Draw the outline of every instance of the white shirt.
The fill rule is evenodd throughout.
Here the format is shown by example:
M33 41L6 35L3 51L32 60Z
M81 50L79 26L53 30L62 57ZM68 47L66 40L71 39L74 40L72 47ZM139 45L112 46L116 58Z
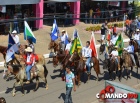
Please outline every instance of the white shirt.
M18 35L13 36L15 35L13 33L12 36L16 44L19 44L19 39Z
M118 36L115 37L113 34L111 41L114 46L118 38Z
M71 42L67 44L65 50L71 51L70 50L72 45Z
M65 37L66 39L65 35L65 34L60 37L61 38L61 42L65 42Z
M118 52L119 51L115 50L110 53L114 56L118 56Z
M135 34L134 37L135 40L140 40L140 34Z
M130 53L134 53L134 46L132 44L130 47L130 44L127 48L123 48L126 50Z
M82 50L82 55L85 57L91 57L92 50L88 47L87 49L87 47L83 47Z

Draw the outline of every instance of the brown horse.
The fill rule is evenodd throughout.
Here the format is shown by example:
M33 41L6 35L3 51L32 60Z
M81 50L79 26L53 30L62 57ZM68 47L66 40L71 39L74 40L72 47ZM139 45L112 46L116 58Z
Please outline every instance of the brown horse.
M24 89L24 81L28 80L25 78L27 78L26 73L24 67L25 69L24 61L19 62L22 64L20 65L8 65L8 69L5 74L6 74L6 78L7 77L11 74L15 75L16 82L15 82L13 86L13 90L12 93L13 91L12 95L15 96L16 92L15 94L15 86L17 83L21 85L22 87L22 91L23 95L25 94ZM33 67L37 70L32 71L31 69L32 73L31 71L31 80L36 79L36 86L34 90L35 92L38 88L39 82L39 77L45 82L46 86L46 90L48 90L48 86L46 76L47 78L48 72L48 71L45 65L37 64Z
M5 61L6 56L7 48L6 46L1 46L0 44L0 54L1 52Z
M140 51L139 46L136 40L132 40L132 43L134 47L134 52L136 53L137 52L140 56Z
M103 52L105 51L105 44L101 44L99 48L99 51L100 55L104 53ZM108 53L110 54L113 49L113 46L109 46L108 49Z
M75 52L72 58L72 59L76 59L77 57L77 60L80 56L80 58L78 61L78 65L76 69L77 74L77 78L78 84L79 86L81 82L80 80L81 74L85 72L85 61L82 57L80 53L80 55L76 52L76 54ZM92 65L93 62L94 65L90 67L92 68L90 69L94 68L95 71L97 76L98 81L99 79L98 75L101 74L102 75L100 71L99 61L96 57L92 57L91 62L91 65ZM90 79L91 73L88 73L88 80L87 83Z
M48 50L51 50L51 52L53 48L55 54L57 52L60 50L60 46L58 42L51 40L48 46Z
M125 50L123 50L122 57L123 62L122 67L126 68L127 69L126 73L127 71L127 79L128 81L128 77L131 77L131 75L133 68L134 64L129 53ZM138 72L139 62L138 58L136 54L134 54L135 62L136 60L137 70L137 74ZM130 66L131 67L131 71L129 76L128 69Z

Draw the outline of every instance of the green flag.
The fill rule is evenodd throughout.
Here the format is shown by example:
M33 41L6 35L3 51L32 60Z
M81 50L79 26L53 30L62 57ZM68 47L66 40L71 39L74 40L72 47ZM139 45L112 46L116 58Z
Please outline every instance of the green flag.
M70 54L71 54L76 50L79 54L80 52L80 51L82 48L79 38L75 38L73 42L72 46L70 50Z
M124 47L124 44L122 35L120 34L115 44L115 46L118 46L118 51L119 55L121 55Z

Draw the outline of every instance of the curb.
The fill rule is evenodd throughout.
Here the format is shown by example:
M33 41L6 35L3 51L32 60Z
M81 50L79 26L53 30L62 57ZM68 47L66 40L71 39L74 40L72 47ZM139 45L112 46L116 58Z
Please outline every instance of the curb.
M54 53L48 53L50 54L45 54L43 55L45 59L50 58L51 58L56 54ZM0 67L3 67L4 66L4 62L0 62ZM130 41L130 39L125 39L124 42L125 43ZM99 48L100 46L100 44L96 45L96 48Z

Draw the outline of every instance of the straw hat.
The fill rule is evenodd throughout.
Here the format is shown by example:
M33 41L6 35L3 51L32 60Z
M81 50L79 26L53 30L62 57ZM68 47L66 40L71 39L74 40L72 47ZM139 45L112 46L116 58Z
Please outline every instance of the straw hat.
M119 47L117 46L113 47L117 49Z
M136 29L137 33L139 30L140 29Z
M31 47L26 47L28 48L24 50L27 52L32 52L33 51Z
M65 30L60 31L63 32L65 32Z
M15 30L11 33L13 34L17 34L17 31Z

